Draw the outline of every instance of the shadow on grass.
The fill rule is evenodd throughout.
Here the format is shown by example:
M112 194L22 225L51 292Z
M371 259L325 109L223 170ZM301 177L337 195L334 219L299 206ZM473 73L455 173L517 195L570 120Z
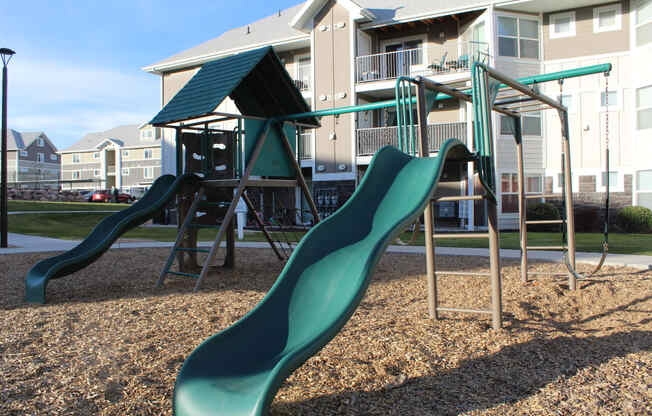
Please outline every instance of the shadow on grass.
M353 391L317 397L298 402L275 405L271 414L278 416L289 414L314 415L336 414L433 415L456 415L491 408L503 404L510 404L527 398L539 392L543 388L559 379L569 379L585 368L597 367L616 357L622 357L628 354L652 350L652 331L633 331L617 333L601 337L559 337L552 339L536 339L520 344L511 345L492 355L462 361L457 368L427 376L408 379L398 387L390 387L372 391Z

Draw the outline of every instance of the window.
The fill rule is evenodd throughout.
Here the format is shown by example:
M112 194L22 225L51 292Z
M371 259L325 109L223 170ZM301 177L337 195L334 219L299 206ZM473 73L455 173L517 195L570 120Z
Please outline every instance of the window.
M122 176L129 176L129 168L122 168L122 172L121 170Z
M608 108L612 109L614 108L618 108L619 104L618 96L618 92L614 90L609 90L608 93L602 90L600 97L601 103L601 107L606 108L607 106L607 98L608 100Z
M78 154L72 154L72 163L80 163L80 155Z
M144 170L144 178L149 179L153 178L153 167L145 167Z
M599 7L593 9L593 21L594 33L612 31L621 30L621 5L620 3Z
M610 188L618 186L618 172L614 171L610 171L608 176L609 180L609 184ZM603 187L606 187L607 181L607 172L602 172L601 179L601 183Z
M417 65L422 65L425 61L424 57L425 51L423 44L426 38L422 36L418 39L394 39L384 42L381 46L381 50L385 52L382 56L382 62L378 62L381 66L382 78L393 78L404 75L410 75L412 66ZM437 57L431 57L439 62L444 60L441 55Z
M652 43L652 0L638 0L636 7L636 17L635 24L636 42L636 46L640 47L644 45Z
M99 177L101 176L100 171L99 169L94 169L93 172L94 177Z
M539 59L539 25L538 21L529 19L503 16L498 16L498 48L500 56L535 59Z
M636 89L636 103L637 125L637 130L652 129L652 85Z
M641 171L638 171L636 175L637 177L637 205L646 207L652 210L652 170L645 170Z
M95 159L99 159L100 157L100 156L99 152L94 152L92 156L94 160Z
M514 133L514 128L512 120L512 118L508 116L502 115L500 117L500 135L513 135Z
M542 137L542 131L541 112L533 112L531 113L526 113L521 116L521 122L522 136L531 136ZM514 127L510 117L501 115L500 120L500 135L514 135Z
M536 136L540 137L542 134L541 112L533 112L531 113L525 113L522 117L522 132L523 136Z
M37 162L45 162L45 154L41 152L37 153Z
M41 137L39 137L37 143L38 147L44 147L44 139Z
M152 149L145 149L144 152L144 159L152 159Z
M526 193L535 194L539 194L543 192L543 177L538 175L536 176L526 176Z
M24 150L20 150L20 156L23 157L28 157L28 151Z
M56 161L57 159L57 155L55 154L50 154L50 160L52 161Z
M516 173L503 173L501 176L501 204L503 213L518 213L518 177Z
M311 86L312 70L311 60L310 55L298 57L296 65L296 83L298 88L302 91L306 91L310 90Z
M550 30L549 35L550 39L560 38L567 37L571 37L576 35L575 21L575 12L568 12L566 13L562 13L554 14L550 15Z
M122 157L126 159L127 158L129 157L129 152L128 150L124 150L122 153Z
M81 172L79 171L73 171L72 174L72 178L73 180L77 180L80 179L81 175Z

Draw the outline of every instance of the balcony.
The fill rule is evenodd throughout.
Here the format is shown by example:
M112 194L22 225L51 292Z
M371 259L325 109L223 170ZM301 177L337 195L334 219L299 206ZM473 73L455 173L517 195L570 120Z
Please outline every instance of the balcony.
M312 65L301 65L297 67L296 79L293 80L295 85L301 92L310 91L312 90Z
M300 143L299 144L299 156L300 160L309 160L313 158L312 151L312 137L313 135L311 131L307 133L301 133L299 136Z
M468 71L473 60L488 62L489 58L489 49L487 43L470 41L447 45L439 45L381 53L356 57L356 82L360 83L365 82L395 79L401 76L428 76Z
M357 156L370 156L385 145L390 145L398 147L398 127L395 126L391 127L381 127L356 129L356 146ZM429 152L436 152L445 141L450 138L455 138L467 144L467 122L455 122L453 123L428 124ZM412 126L416 138L418 134L416 124Z

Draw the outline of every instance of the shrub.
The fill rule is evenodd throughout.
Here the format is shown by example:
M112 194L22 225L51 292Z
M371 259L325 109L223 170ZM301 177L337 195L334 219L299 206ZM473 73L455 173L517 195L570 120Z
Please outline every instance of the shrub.
M559 220L561 217L558 209L552 204L543 202L527 208L527 220ZM561 231L560 224L536 224L528 226L528 231L539 232L557 232Z
M605 212L602 207L576 204L574 208L575 228L575 232L602 232L604 225L604 216Z
M620 210L617 216L616 223L619 228L626 232L633 233L647 233L652 231L652 211L647 208L639 206L629 206Z

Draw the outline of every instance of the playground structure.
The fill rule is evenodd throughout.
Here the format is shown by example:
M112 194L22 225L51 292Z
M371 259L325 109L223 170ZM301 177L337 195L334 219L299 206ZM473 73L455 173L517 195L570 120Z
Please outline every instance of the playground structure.
M300 242L271 290L255 308L230 328L207 339L187 358L175 384L174 409L176 415L223 414L263 415L284 379L332 339L346 323L362 299L381 255L396 236L424 213L429 314L437 320L440 312L464 312L490 314L495 330L502 326L501 286L492 110L512 118L519 162L519 200L523 277L527 280L527 250L538 249L527 245L523 160L520 114L535 109L556 109L561 117L564 147L565 217L559 221L568 236L567 244L558 248L567 251L569 289L576 289L575 248L570 153L566 107L527 85L610 71L611 65L601 65L514 80L479 62L472 63L471 89L458 89L420 77L398 79L396 99L372 104L310 112L271 48L263 48L205 64L152 121L152 125L176 129L177 179L157 201L155 207L133 206L133 221L109 222L104 228L97 227L86 241L69 253L38 263L27 276L27 300L44 302L46 280L63 276L92 262L123 232L150 215L151 211L179 194L179 234L158 282L163 284L168 273L196 279L197 290L214 264L222 240L227 238L225 267L234 266L233 220L237 203L241 197L252 208L246 194L247 187L300 187L317 223ZM296 127L317 128L317 118L392 106L398 108L399 148L385 147L376 153L368 170L352 197L335 213L321 222L296 157ZM461 271L436 271L435 240L452 237L488 238L490 253L491 307L485 310L439 307L437 293L437 274L468 274ZM432 199L446 164L472 164L485 193L480 195L443 198L448 201L486 200L488 211L489 232L466 234L434 234ZM473 149L452 138L444 143L434 158L428 153L426 116L436 101L453 97L473 103ZM190 229L204 225L219 228L211 249L198 249ZM226 114L214 110L229 95L243 114ZM214 128L211 124L234 120L238 126L233 132ZM191 272L196 253L207 253L199 273ZM199 209L219 211L207 214L211 224L197 223ZM416 106L418 120L412 120L412 105ZM178 271L170 270L175 258L178 262ZM42 298L29 296L41 289ZM186 151L184 175L184 142Z

